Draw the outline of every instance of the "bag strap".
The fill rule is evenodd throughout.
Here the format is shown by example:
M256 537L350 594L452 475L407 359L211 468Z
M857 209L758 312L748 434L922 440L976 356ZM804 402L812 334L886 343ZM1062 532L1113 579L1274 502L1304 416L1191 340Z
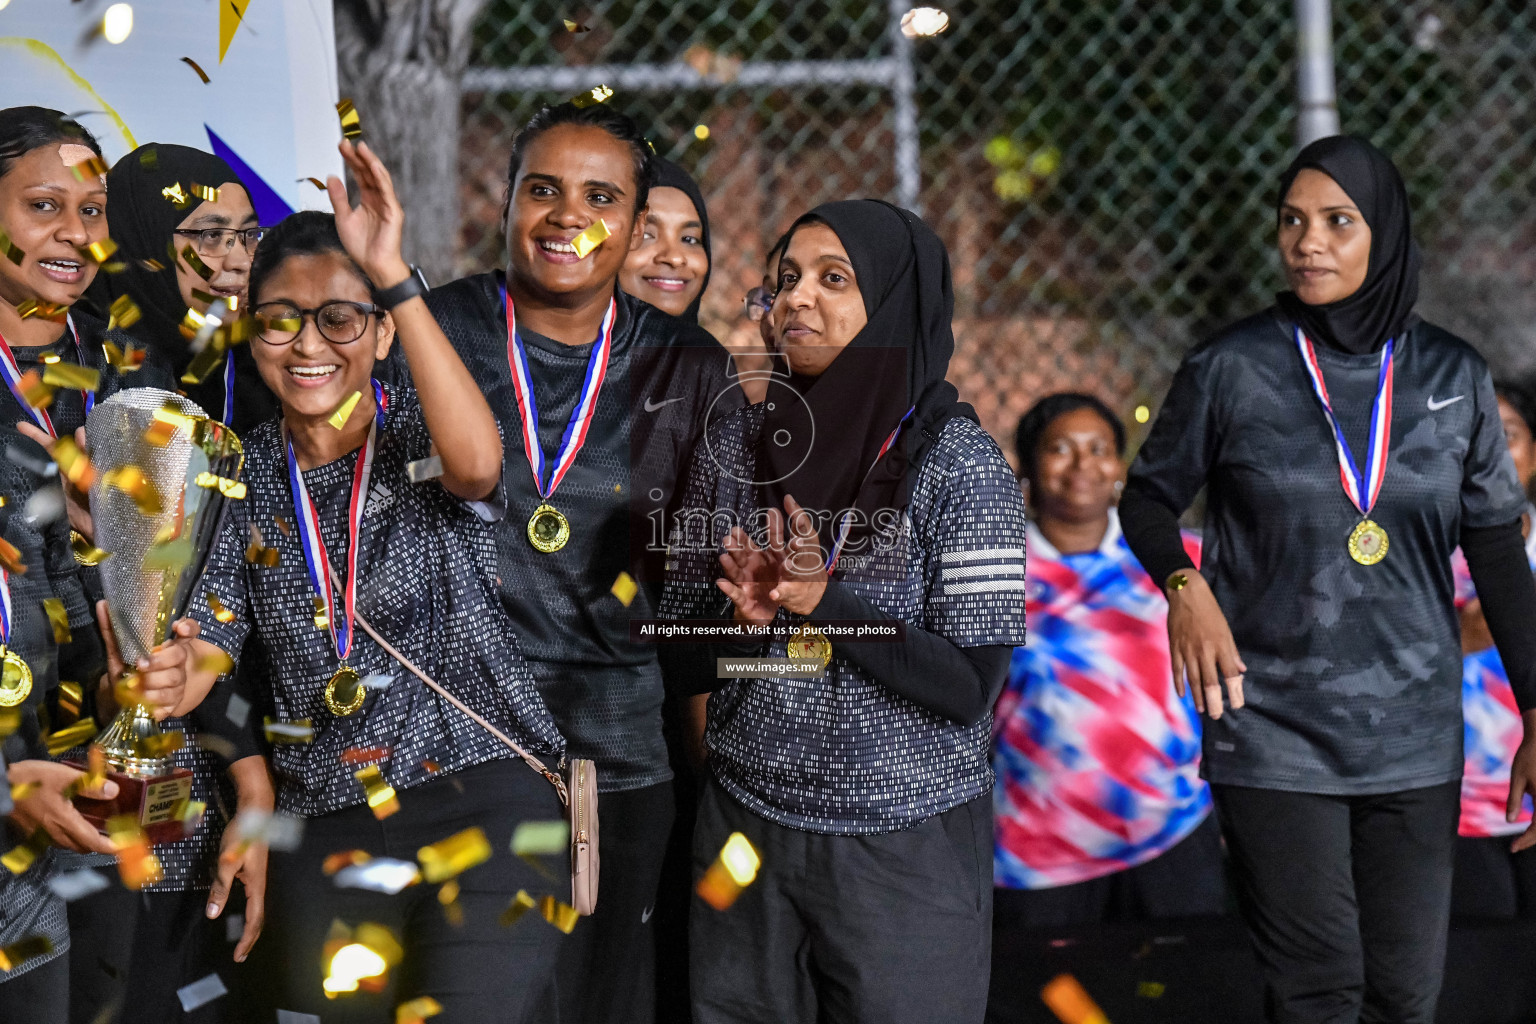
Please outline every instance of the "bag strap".
M383 639L360 612L354 612L354 620L383 649L430 688L479 725L494 737L513 751L530 767L539 773L554 786L563 805L569 806L569 793L563 779L504 733L436 682L387 641Z

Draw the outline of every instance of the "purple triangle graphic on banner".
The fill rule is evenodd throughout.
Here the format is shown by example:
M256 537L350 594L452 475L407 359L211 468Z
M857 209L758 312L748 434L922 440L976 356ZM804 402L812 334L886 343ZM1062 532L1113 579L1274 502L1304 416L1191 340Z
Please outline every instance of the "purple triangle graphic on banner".
M205 124L205 128L214 154L229 164L246 188L260 224L269 227L275 225L294 211L271 186L266 183L224 140Z

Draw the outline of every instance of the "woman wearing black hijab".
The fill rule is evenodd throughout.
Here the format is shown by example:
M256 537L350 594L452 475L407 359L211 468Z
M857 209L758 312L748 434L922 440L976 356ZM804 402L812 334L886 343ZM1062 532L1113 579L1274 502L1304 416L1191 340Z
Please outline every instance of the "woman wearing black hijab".
M986 1002L991 920L989 711L1003 683L1012 647L1024 641L1024 509L1005 457L943 378L953 349L951 272L943 244L915 215L880 201L826 203L795 223L778 267L778 291L770 316L791 376L770 386L766 400L726 417L705 433L672 534L662 612L670 617L772 626L770 641L697 646L674 669L698 691L712 690L706 739L710 769L694 843L694 869L703 872L738 831L762 856L757 876L724 914L718 888L693 903L691 944L694 1021L981 1021ZM814 658L812 669L715 680L715 654L786 657ZM864 623L864 643L838 627ZM731 863L739 867L740 840L732 839Z
M88 296L104 317L113 302L124 296L135 302L143 316L127 329L137 342L170 363L180 378L179 387L210 415L230 424L239 436L277 414L278 406L259 376L247 346L242 343L196 364L181 327L190 310L202 315L216 299L244 305L252 256L263 232L245 187L226 162L211 154L184 146L156 143L142 146L119 160L105 177L111 198L110 229L124 267L118 273L97 275Z
M629 252L619 282L624 291L672 315L697 323L699 311L712 267L708 212L701 189L689 174L671 161L655 157L656 181L649 191L642 236Z
M1290 1022L1431 1022L1443 971L1462 758L1461 662L1449 556L1461 544L1524 717L1525 739L1514 759L1511 809L1536 779L1536 590L1525 567L1520 522L1524 499L1505 445L1489 369L1468 344L1413 315L1419 265L1404 185L1392 161L1361 139L1335 136L1304 148L1280 181L1278 245L1290 289L1272 307L1221 332L1188 354L1131 473L1119 508L1131 550L1167 592L1174 681L1207 713L1202 760L1230 850L1241 905L1266 978L1268 1020ZM1203 486L1208 496L1204 562L1196 573L1178 538L1177 519ZM1529 830L1515 846L1536 842Z

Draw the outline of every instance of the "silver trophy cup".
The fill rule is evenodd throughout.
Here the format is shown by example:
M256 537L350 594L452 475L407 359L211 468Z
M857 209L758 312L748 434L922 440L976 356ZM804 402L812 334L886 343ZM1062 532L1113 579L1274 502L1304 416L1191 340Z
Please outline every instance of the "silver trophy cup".
M239 478L244 452L236 435L186 398L157 388L127 389L97 404L86 421L87 450L97 473L89 493L96 545L110 555L98 567L118 647L129 668L166 639L174 622L185 615L218 533L227 502L244 494ZM76 800L84 814L102 824L114 814L133 814L150 835L179 831L176 803L184 803L190 790L190 773L176 768L162 733L147 706L126 700L120 713L96 741L121 792L115 801Z

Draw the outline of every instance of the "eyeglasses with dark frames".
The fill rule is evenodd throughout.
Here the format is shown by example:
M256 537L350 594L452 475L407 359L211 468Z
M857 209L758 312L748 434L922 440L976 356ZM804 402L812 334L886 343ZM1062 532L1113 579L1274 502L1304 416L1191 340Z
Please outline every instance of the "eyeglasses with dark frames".
M280 347L292 344L303 330L305 320L312 320L323 338L335 344L347 344L357 341L365 331L370 317L381 314L385 311L377 305L341 300L335 300L312 309L301 309L287 302L268 302L257 307L252 311L257 324L257 337L268 346Z
M749 290L744 299L744 307L747 317L753 322L759 322L767 315L773 304L775 293L761 286Z
M260 227L238 229L226 228L184 229L178 228L173 231L177 235L194 239L194 249L202 257L220 258L229 254L233 250L237 237L247 253L253 255L267 229Z

